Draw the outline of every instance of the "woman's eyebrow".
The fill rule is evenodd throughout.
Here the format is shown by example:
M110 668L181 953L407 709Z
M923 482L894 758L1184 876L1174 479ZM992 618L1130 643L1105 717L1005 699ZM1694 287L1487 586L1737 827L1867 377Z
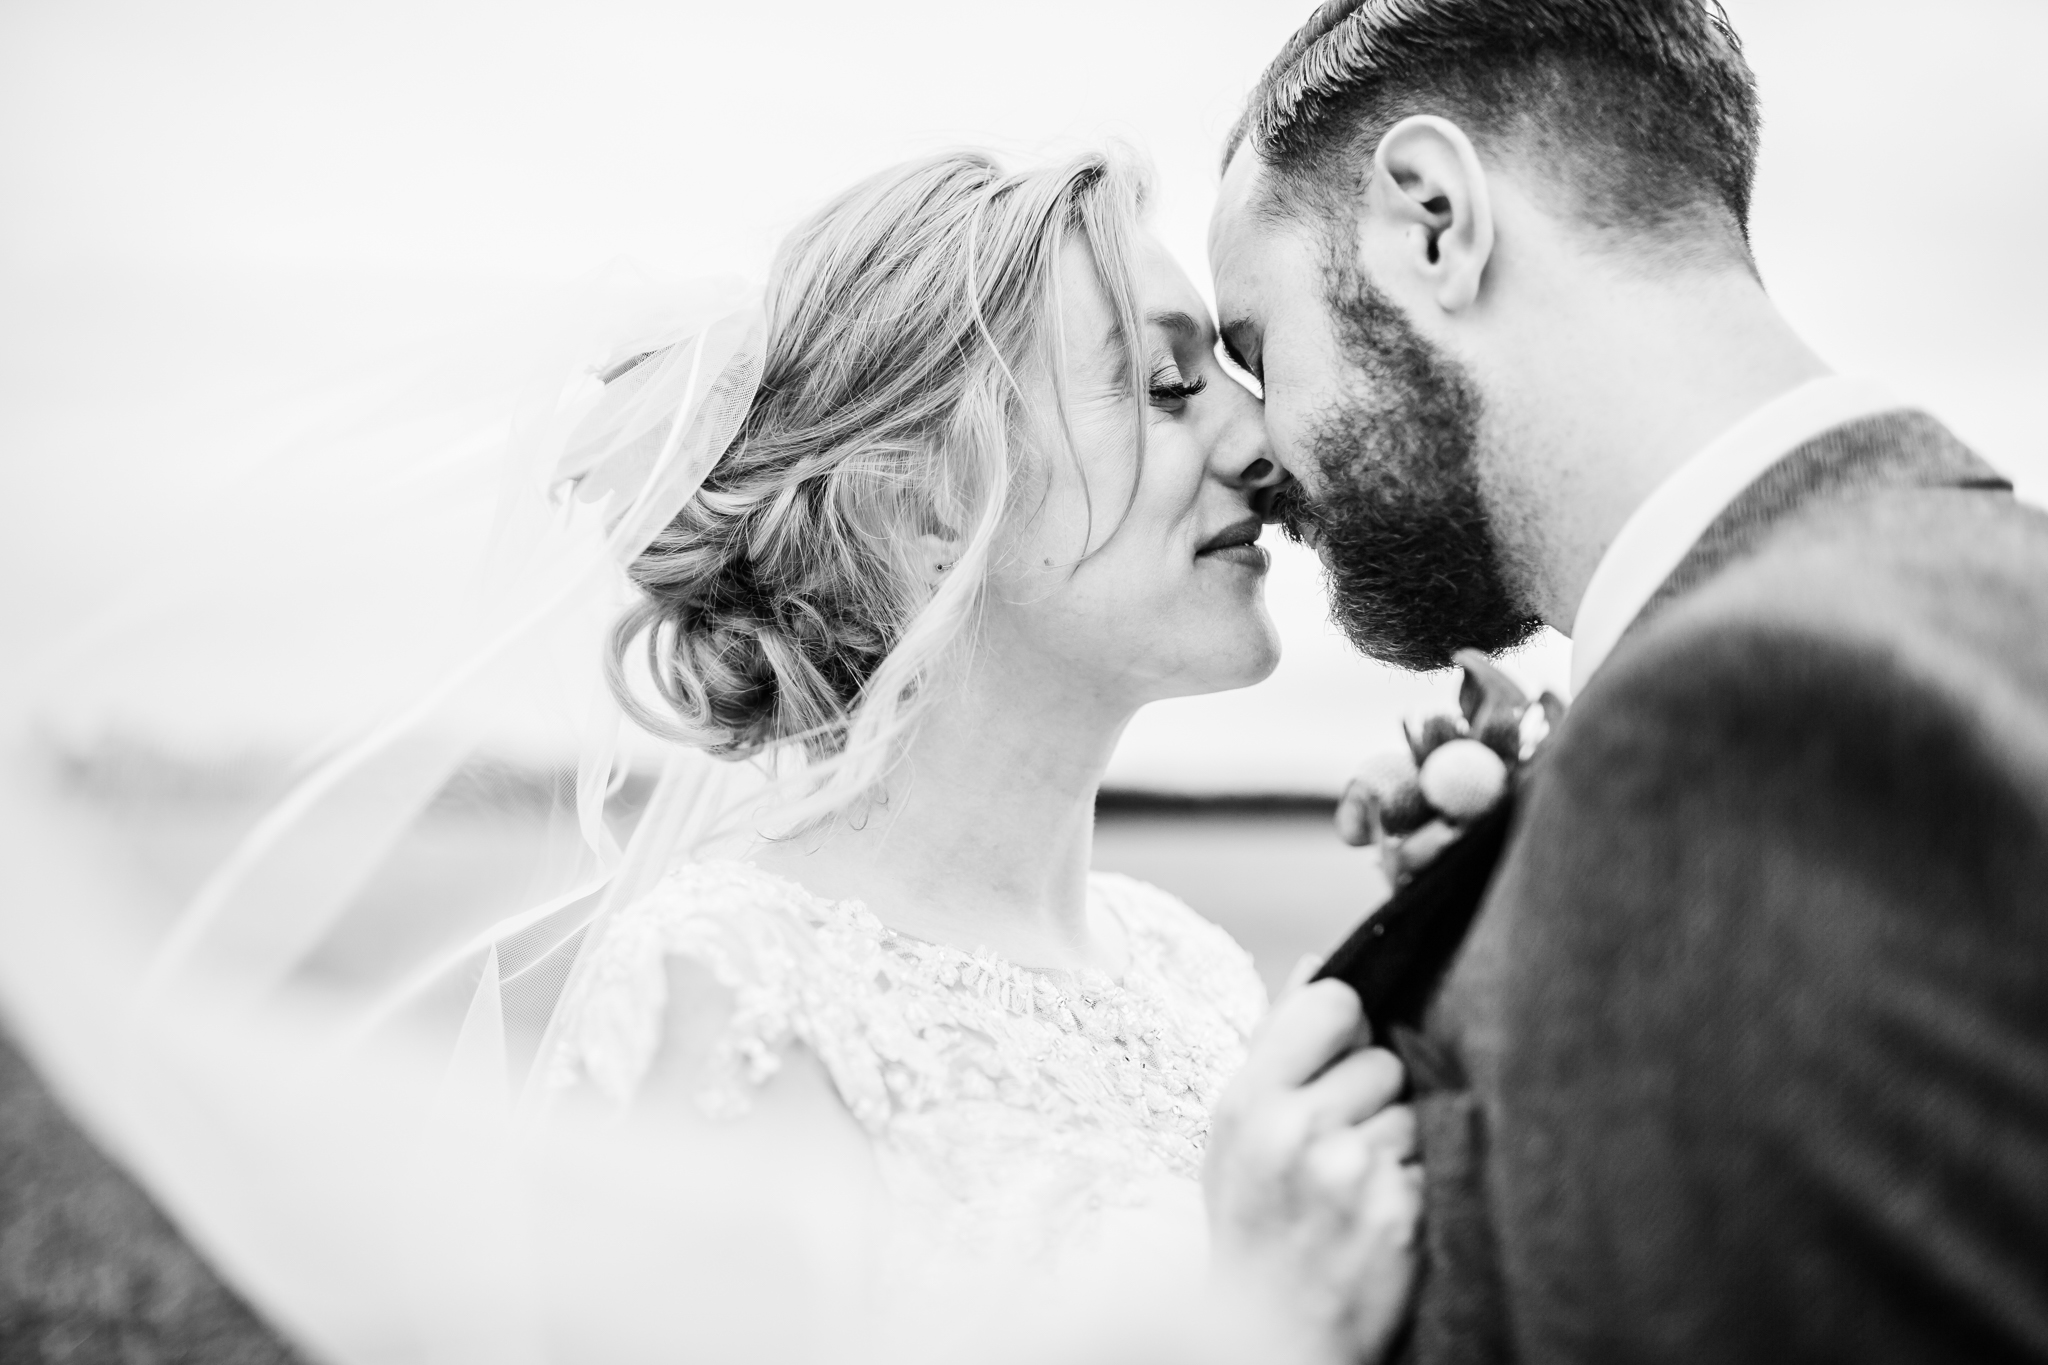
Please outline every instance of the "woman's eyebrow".
M1209 323L1183 310L1169 309L1148 314L1144 319L1145 325L1159 327L1171 336L1176 350L1198 346L1205 350L1214 343ZM1106 362L1103 378L1113 384L1122 385L1127 377L1123 367L1130 362L1125 358L1121 325L1114 323L1104 340Z
M1144 319L1145 325L1157 327L1169 333L1177 343L1190 344L1201 342L1210 331L1207 323L1182 310L1163 310L1147 315ZM1121 342L1121 326L1113 323L1105 339L1106 344L1114 346Z
M1173 335L1178 341L1190 343L1198 342L1206 336L1209 330L1206 321L1199 321L1187 312L1179 310L1166 310L1150 314L1146 320L1148 324L1159 327Z

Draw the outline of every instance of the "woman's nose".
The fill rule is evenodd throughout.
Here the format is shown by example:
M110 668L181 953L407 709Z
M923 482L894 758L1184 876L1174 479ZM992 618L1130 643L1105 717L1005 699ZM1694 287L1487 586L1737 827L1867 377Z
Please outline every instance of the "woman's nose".
M1278 491L1293 482L1292 475L1271 455L1261 414L1255 410L1237 416L1219 446L1212 464L1215 474L1224 483L1247 494L1255 507L1261 509L1273 500Z
M1248 394L1242 394L1241 401L1227 405L1211 453L1210 465L1214 474L1234 486L1254 491L1275 486L1287 480L1289 474L1272 456L1262 409Z
M1233 480L1238 486L1255 491L1275 488L1289 481L1293 477L1269 456L1263 454L1254 458L1241 469Z
M1250 493L1249 499L1252 510L1265 522L1274 522L1283 519L1282 509L1288 496L1295 488L1295 480L1291 473L1268 456L1261 456L1246 467L1241 480Z

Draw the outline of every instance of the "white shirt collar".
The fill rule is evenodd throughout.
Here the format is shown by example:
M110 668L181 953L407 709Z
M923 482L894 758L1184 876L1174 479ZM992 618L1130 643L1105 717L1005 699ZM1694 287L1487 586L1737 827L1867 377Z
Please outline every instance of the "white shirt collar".
M1842 376L1817 377L1762 405L1714 439L1667 477L1628 518L1597 564L1577 611L1572 632L1571 684L1576 695L1618 643L1629 626L1712 523L1740 493L1785 455L1826 431L1862 417L1904 406L1882 385Z

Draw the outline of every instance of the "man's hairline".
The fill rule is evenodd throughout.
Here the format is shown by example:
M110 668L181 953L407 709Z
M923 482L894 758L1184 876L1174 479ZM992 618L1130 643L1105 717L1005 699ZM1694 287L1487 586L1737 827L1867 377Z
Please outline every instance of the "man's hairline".
M1647 224L1602 224L1585 213L1539 151L1509 145L1527 140L1500 129L1480 129L1477 137L1460 119L1448 114L1434 114L1467 137L1490 175L1499 172L1527 181L1539 206L1610 259L1669 268L1680 257L1702 264L1736 268L1760 279L1750 242L1749 225L1705 186L1694 203L1696 228L1666 230ZM1354 252L1367 215L1360 199L1380 144L1411 115L1402 115L1380 131L1369 153L1362 150L1365 137L1356 137L1344 155L1357 167L1348 185L1331 185L1329 172L1309 167L1285 168L1263 154L1249 134L1241 135L1223 165L1226 176L1239 155L1251 155L1255 169L1243 208L1252 221L1270 230L1291 227L1314 238L1328 255L1327 266L1341 276L1350 274L1342 257Z

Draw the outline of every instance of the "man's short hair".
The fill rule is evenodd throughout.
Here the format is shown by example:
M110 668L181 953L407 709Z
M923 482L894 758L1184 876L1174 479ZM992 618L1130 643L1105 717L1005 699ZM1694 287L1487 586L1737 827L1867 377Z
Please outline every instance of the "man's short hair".
M1745 243L1759 132L1755 82L1718 0L1326 0L1261 77L1225 148L1224 166L1247 141L1269 169L1278 208L1306 205L1350 216L1374 150L1388 129L1412 114L1437 114L1459 125L1479 144L1507 142L1539 161L1571 195L1578 216L1599 228L1665 240L1725 232L1729 216Z

